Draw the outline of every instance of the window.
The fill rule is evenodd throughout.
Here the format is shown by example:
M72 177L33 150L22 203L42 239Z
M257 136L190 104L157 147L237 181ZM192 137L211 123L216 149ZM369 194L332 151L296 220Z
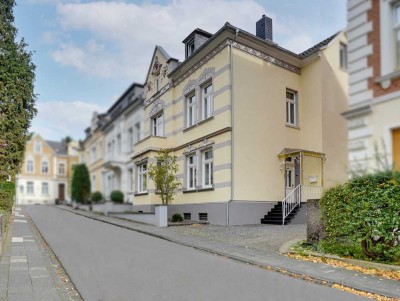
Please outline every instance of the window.
M23 185L19 185L19 191L21 194L24 193L24 186Z
M184 220L191 220L191 213L183 213L183 216Z
M91 156L92 161L91 161L92 163L96 161L97 157L97 151L96 146L93 146L92 149L92 158Z
M47 160L43 160L41 164L41 173L44 174L48 174L49 170L48 162Z
M94 192L96 188L96 175L92 175L91 187L91 191Z
M395 49L395 55L396 67L400 69L400 2L396 2L393 6L393 33Z
M121 139L121 134L118 134L117 137L117 154L120 154L122 150Z
M187 43L186 50L186 57L189 57L195 50L195 48L194 39L193 39Z
M286 188L293 188L294 186L294 168L292 167L287 167L286 170Z
M202 96L203 94L202 101L202 119L205 119L211 117L213 113L213 100L212 89L212 85L211 83L207 85L202 89Z
M140 140L140 122L139 122L135 124L136 138L135 142L141 141Z
M58 170L58 174L61 175L65 175L65 163L59 163Z
M27 160L26 167L26 172L29 173L33 173L34 171L34 161L32 159L28 159L30 160Z
M41 151L41 141L35 141L34 147L34 151L37 153L40 153Z
M132 127L128 129L128 138L129 143L128 148L129 152L133 151L133 146L135 143L133 129Z
M42 185L41 189L42 191L42 195L49 195L49 186L47 182L43 182Z
M156 88L156 92L159 91L160 87L160 75L157 75L155 80L156 86L155 84Z
M287 89L286 94L286 123L291 125L298 126L297 109L297 92L292 91Z
M213 183L213 152L212 150L208 150L203 152L202 164L203 166L202 172L203 176L203 184L202 182L203 187L212 187Z
M163 114L160 114L152 118L152 132L154 136L164 136L164 127Z
M196 122L196 100L195 94L191 94L187 99L187 109L186 107L187 115L187 127L189 127L195 124Z
M32 182L27 182L27 194L34 194L34 183Z
M137 189L139 193L142 192L147 192L147 176L148 172L147 167L147 163L136 166L138 167L137 168L137 172L138 176L137 185Z
M191 155L187 157L187 189L195 189L197 185L197 156L195 155Z
M340 43L340 67L344 69L347 69L347 45L342 43Z

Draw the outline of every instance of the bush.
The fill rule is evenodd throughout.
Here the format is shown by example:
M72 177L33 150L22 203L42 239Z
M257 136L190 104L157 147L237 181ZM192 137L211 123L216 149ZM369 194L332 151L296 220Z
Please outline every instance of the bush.
M13 182L0 182L0 210L3 211L7 212L11 212L13 204L14 204L15 188L15 183Z
M112 202L117 203L123 203L124 199L124 196L122 192L118 190L114 190L113 192L112 190L110 197Z
M91 196L91 201L92 201L96 203L97 203L103 200L103 196L101 192L97 191L96 191L92 193Z
M379 261L400 261L400 173L386 173L373 174L353 179L345 184L337 186L327 191L321 199L321 210L326 236L322 244L324 251L337 253L343 255L358 257L362 256Z
M177 213L173 215L171 221L174 222L182 222L183 220L183 216L180 214Z

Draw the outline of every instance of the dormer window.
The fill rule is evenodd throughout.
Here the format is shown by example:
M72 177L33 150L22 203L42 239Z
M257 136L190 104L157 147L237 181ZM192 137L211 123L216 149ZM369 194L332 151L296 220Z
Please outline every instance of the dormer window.
M193 39L187 43L186 48L186 57L189 57L195 50L195 46L194 39Z

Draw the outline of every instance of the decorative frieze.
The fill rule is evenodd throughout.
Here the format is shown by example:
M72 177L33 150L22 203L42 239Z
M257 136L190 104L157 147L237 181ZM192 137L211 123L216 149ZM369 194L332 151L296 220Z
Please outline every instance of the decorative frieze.
M187 154L195 151L201 149L208 147L215 144L215 142L211 140L205 139L201 142L201 143L196 146L192 145L192 144L187 146L183 152L183 154Z

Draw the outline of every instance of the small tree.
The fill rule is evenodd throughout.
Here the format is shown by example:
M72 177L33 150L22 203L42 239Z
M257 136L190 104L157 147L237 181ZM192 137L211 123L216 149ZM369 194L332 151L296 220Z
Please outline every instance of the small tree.
M176 156L172 156L169 149L161 149L158 153L157 164L150 163L148 173L150 178L155 184L157 193L159 193L162 201L162 205L169 205L172 201L175 193L178 188L183 184L177 179L176 174L178 170L178 165L176 162Z
M89 172L85 164L76 164L73 170L73 174L71 188L72 199L79 203L82 203L90 198L91 185L90 181Z

